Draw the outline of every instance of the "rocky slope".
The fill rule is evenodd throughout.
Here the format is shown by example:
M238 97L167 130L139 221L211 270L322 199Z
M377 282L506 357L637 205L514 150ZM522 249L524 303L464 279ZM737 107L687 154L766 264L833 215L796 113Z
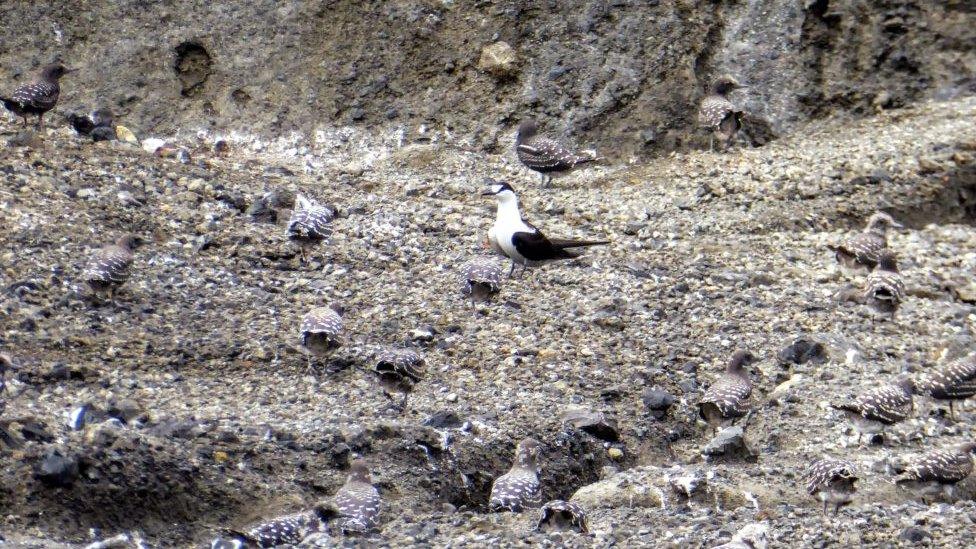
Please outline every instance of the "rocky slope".
M334 493L353 454L368 459L386 503L382 524L369 543L472 546L518 544L711 546L752 521L768 523L773 546L892 545L923 530L933 545L962 546L976 516L971 500L923 505L886 481L904 456L976 437L971 406L954 424L927 403L884 444L856 448L848 425L826 403L904 372L919 372L973 349L976 165L976 100L969 98L892 110L864 120L830 119L760 149L675 154L645 163L613 164L579 173L545 190L507 154L495 156L424 141L377 152L364 160L353 141L335 153L357 159L308 168L301 158L264 156L236 146L220 157L204 141L183 143L194 151L187 165L122 143L91 144L60 128L1 151L0 348L14 357L2 422L14 439L0 444L1 533L10 541L50 546L127 533L157 547L206 543L218 525L237 526L307 506ZM551 235L607 237L612 245L589 250L583 258L507 279L495 305L472 309L459 293L457 265L481 250L495 205L478 194L486 177L507 179L519 190L525 214ZM840 274L825 244L837 241L881 207L909 226L892 236L911 294L895 320L878 319L848 298L863 281ZM590 535L531 533L533 515L484 515L490 480L508 468L516 441L530 433L543 441L544 494L549 498L578 496L590 509ZM738 346L757 353L755 410L745 440L758 456L705 461L700 453L711 437L695 418L701 392ZM821 454L851 457L862 467L861 493L856 504L828 521L796 484L799 471ZM87 254L126 231L147 238L117 305L92 303L79 279ZM368 371L372 348L406 344L418 346L427 356L428 372L403 415L395 414ZM298 322L309 307L341 303L351 338L334 365L345 369L311 375L298 345ZM296 190L339 207L334 239L303 265L282 230ZM561 424L571 407L600 412L613 424L620 440L610 442ZM668 478L700 474L706 485L687 501L670 492ZM800 364L778 358L797 338L823 346ZM67 425L71 411L84 403L93 406L92 422L75 431ZM263 196L278 220L260 222L252 214ZM972 500L975 481L969 480L958 496ZM4 125L3 139L14 138L15 127Z
M548 130L566 135L617 159L683 148L698 138L687 131L704 89L717 74L731 72L753 87L738 98L750 111L749 139L757 144L801 126L806 120L837 112L867 113L928 98L946 98L976 91L976 12L969 1L891 0L853 3L824 0L725 1L703 0L554 0L534 4L511 0L468 2L421 0L397 1L256 0L252 2L71 0L60 2L6 2L0 8L0 81L5 86L26 80L36 67L56 57L82 69L66 85L64 105L113 108L142 134L211 131L226 135L294 136L300 147L325 152L348 131L371 141L449 138L477 149L500 153L519 118L532 113L550 123Z

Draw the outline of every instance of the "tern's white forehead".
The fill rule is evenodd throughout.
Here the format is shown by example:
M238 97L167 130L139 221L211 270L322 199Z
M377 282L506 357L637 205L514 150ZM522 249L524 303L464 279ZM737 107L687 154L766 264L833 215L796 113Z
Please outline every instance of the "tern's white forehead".
M492 193L497 194L501 192L504 187L500 184L494 184L490 186L490 188Z

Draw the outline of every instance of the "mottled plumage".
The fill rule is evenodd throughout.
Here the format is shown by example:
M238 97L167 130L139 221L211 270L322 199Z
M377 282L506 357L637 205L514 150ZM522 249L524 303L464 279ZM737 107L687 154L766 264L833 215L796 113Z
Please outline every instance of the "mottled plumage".
M883 212L876 212L869 219L865 228L862 232L850 237L838 245L827 245L834 252L837 260L843 267L855 269L861 268L872 269L877 265L880 253L887 247L886 233L890 227L903 227L888 214Z
M461 289L463 294L469 296L473 302L478 301L489 301L500 289L502 270L494 259L487 257L478 257L461 266Z
M705 393L699 405L699 415L715 428L727 423L731 423L737 418L744 416L749 410L749 400L752 390L752 383L748 373L744 368L754 361L753 355L747 351L741 350L735 352L724 373L715 380Z
M335 522L335 529L345 533L362 533L367 532L377 524L380 511L381 500L378 490L372 485L369 471L365 463L361 460L354 460L350 467L350 473L345 484L337 492L334 499L338 517Z
M742 126L742 112L729 100L728 95L736 89L742 87L733 77L725 75L719 78L712 86L711 93L704 98L700 105L698 115L698 126L710 130L710 151L714 146L713 139L718 136L726 148L730 144Z
M333 513L329 508L317 507L312 510L281 516L254 526L245 531L225 530L223 536L230 539L216 539L211 544L211 549L227 549L248 547L271 548L287 544L296 545L300 543L311 534L328 531L328 525Z
M946 365L931 372L925 374L916 382L917 394L930 396L935 399L948 401L950 409L950 417L954 419L953 401L966 399L976 395L976 353L960 359L953 361Z
M904 472L895 479L896 484L918 491L919 495L925 500L940 495L951 498L953 485L963 480L973 472L973 463L971 455L976 449L976 443L966 443L951 449L935 451L916 458L910 461Z
M134 259L134 251L140 243L139 237L127 235L120 238L113 244L107 245L94 253L85 268L82 277L97 296L107 295L109 299L113 299L115 291L128 279L130 267Z
M58 101L60 92L59 79L66 74L72 71L57 62L46 66L41 70L37 78L18 88L8 97L0 96L0 100L4 105L6 109L23 118L26 127L28 115L38 115L37 127L41 128L43 124L43 115L55 107Z
M864 297L867 303L877 312L894 314L905 297L905 284L898 270L896 258L892 251L885 249L880 253L878 263L874 270L868 275Z
M333 231L331 223L336 214L335 210L319 204L313 200L305 197L299 193L296 197L295 204L287 228L289 239L298 243L304 260L305 248L316 245L330 237Z
M541 504L541 486L538 478L539 470L538 460L541 448L540 443L533 438L526 438L519 443L516 449L514 463L509 471L495 480L492 486L489 502L489 509L493 511L506 510L519 513L527 507L535 507Z
M536 529L543 531L556 531L573 530L583 533L588 533L585 510L577 503L560 500L553 500L544 504L540 510L540 517Z
M409 349L401 349L389 348L378 353L375 365L373 370L388 397L392 398L391 393L403 393L403 401L399 404L400 409L405 409L408 396L415 384L421 381L425 363L423 357L416 351Z
M842 506L849 504L852 500L856 489L855 484L858 479L856 465L850 461L828 458L824 458L816 461L805 471L803 478L808 493L823 503L823 513L827 513L828 505L833 505L835 515Z
M833 408L843 411L854 423L857 429L859 443L863 434L874 434L882 431L885 427L902 421L909 417L913 409L913 399L914 385L912 381L906 378L897 382L866 391L858 395L849 402L838 404L830 404Z
M547 176L550 181L553 174L566 173L583 164L596 161L598 159L592 155L575 153L554 140L538 135L538 129L535 121L530 119L524 121L520 124L516 138L516 152L519 159L526 167L541 174L543 184L547 183Z
M304 316L300 327L301 343L310 356L327 357L343 344L343 322L339 313L329 307L319 307L311 310ZM309 369L311 369L311 360L309 356Z

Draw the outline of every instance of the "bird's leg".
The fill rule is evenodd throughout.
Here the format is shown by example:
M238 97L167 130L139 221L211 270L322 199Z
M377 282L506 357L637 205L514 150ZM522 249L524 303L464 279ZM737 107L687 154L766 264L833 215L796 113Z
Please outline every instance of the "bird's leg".
M43 127L43 113L40 113L38 117L37 129L42 131Z
M310 353L306 353L307 362L307 366L306 373L314 375L315 371L312 364L311 355Z
M823 515L826 516L827 516L827 511L828 503L825 498L825 500L823 502Z
M709 137L709 150L710 152L714 152L714 133L711 133Z
M949 399L949 411L950 419L954 422L956 419L954 415L953 401Z
M835 504L834 516L835 515L836 517L839 513L839 509L841 508L841 504L837 503L839 504Z
M406 410L409 393L404 391L404 395L399 407L400 407L401 412L405 412Z
M540 173L541 183L542 187L545 188L546 186L546 174L544 173Z
M515 270L516 264L513 260L512 263L508 277L508 278L512 278Z

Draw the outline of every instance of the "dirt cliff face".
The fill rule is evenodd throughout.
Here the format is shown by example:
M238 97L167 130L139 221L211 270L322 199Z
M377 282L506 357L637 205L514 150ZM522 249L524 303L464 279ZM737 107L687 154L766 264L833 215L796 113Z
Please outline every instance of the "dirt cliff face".
M619 157L670 150L688 144L695 106L708 82L718 73L731 72L752 87L738 96L751 114L748 139L758 144L792 129L806 119L839 111L863 112L908 104L921 98L951 96L974 89L976 14L969 2L890 1L866 3L790 0L767 2L635 1L463 2L395 2L257 1L248 3L104 1L4 4L0 9L4 24L0 34L0 80L5 86L28 77L37 66L57 56L83 69L66 84L64 107L105 106L114 108L143 135L207 129L282 137L294 132L314 142L315 131L345 125L373 135L401 131L408 141L449 133L452 139L488 151L508 146L512 127L522 115L539 116L547 129ZM478 66L484 48L502 41L510 45L514 57L503 71Z

